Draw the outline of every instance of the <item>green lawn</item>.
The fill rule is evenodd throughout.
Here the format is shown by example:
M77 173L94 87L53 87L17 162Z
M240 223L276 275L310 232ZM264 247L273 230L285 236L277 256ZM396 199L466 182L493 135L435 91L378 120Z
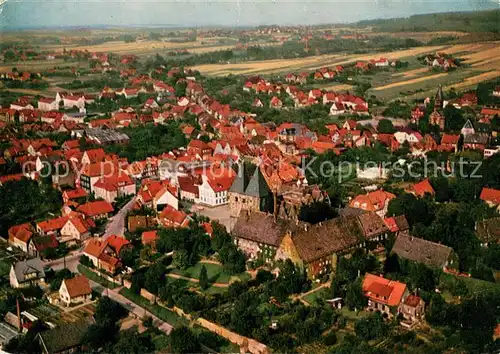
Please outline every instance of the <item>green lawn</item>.
M162 320L170 324L175 327L183 326L184 325L189 325L188 320L178 315L174 312L169 310L165 307L156 304L152 304L146 299L141 296L134 293L130 290L126 288L122 288L119 293L131 301L144 308Z
M116 288L120 285L118 285L103 278L98 275L85 266L81 264L77 266L78 272L86 276L87 278L96 282L107 288L112 289Z
M326 299L328 298L330 294L330 290L329 287L325 287L311 293L301 298L310 304L313 304L316 299L318 298L322 299Z
M225 283L229 283L231 276L223 271L223 267L221 265L209 263L203 263L199 262L193 266L188 268L184 270L174 269L171 270L171 273L178 274L190 278L199 279L199 277L202 266L206 268L209 281L212 282Z

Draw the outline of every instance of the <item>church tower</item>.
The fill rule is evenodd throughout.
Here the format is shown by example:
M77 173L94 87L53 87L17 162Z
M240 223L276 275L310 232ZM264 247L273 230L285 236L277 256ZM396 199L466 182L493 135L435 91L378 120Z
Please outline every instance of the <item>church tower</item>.
M269 202L272 197L271 191L259 167L256 168L248 183L244 169L244 164L240 164L239 167L238 174L229 191L229 199L230 217L238 217L242 210L255 211L268 211L269 207Z
M434 108L435 110L439 110L443 109L444 97L442 87L442 85L440 84L436 93L435 100Z

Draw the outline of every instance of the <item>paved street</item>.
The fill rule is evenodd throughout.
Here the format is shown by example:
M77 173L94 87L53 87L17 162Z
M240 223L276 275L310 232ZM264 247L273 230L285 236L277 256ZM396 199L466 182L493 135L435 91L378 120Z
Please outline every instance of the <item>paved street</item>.
M104 239L112 235L116 235L123 236L125 229L125 219L128 212L133 206L136 200L135 196L121 209L118 212L115 216L113 216L107 224L103 238Z
M54 270L57 271L61 270L66 267L67 268L72 272L77 272L77 267L79 263L79 260L82 254L82 250L77 250L79 251L75 251L64 258L60 258L52 261L46 262L45 261L44 266L49 267L50 267Z
M173 326L155 316L145 309L127 299L118 292L120 288L114 289L110 289L106 288L99 284L89 279L90 284L92 289L102 294L123 305L126 309L134 314L139 318L146 316L152 317L153 321L153 325L161 330L167 334L171 333Z

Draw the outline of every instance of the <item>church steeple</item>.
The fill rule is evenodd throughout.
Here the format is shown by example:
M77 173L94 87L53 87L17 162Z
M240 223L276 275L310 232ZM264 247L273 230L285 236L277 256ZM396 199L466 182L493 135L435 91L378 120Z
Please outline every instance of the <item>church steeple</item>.
M441 83L438 87L437 94L436 92L434 108L436 110L440 110L444 107L443 106L444 97L442 87Z

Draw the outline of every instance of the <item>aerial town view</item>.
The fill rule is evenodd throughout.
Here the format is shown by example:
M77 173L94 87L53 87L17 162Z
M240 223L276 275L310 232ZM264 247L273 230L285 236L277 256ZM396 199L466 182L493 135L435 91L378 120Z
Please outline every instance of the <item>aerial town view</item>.
M379 0L347 1L157 1L0 1L0 351L8 353L345 353L500 353L500 2L496 0L414 1Z

